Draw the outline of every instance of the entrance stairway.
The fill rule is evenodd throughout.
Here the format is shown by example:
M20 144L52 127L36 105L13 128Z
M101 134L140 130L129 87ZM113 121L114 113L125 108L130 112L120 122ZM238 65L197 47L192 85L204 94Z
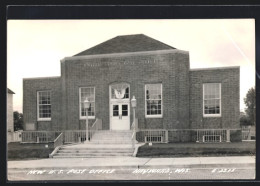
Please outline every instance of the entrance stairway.
M94 157L92 158L101 157L109 157L128 156L132 156L134 152L134 148L132 147L132 143L131 139L132 135L132 131L112 131L100 130L102 131L97 131L92 138L90 142L77 144L73 145L62 146L53 156L53 158L87 158Z

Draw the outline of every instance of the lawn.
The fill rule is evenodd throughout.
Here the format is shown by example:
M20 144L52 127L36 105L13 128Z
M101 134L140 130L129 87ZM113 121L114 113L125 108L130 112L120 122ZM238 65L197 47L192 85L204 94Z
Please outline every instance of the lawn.
M8 153L8 160L20 160L31 159L35 159L48 158L50 153L54 150L52 147L45 148L45 144L22 144L19 142L11 142L10 144L9 142L7 147Z
M254 155L255 153L255 144L254 140L249 142L242 142L220 143L177 143L157 144L153 144L150 147L147 143L143 146L139 147L137 155L137 157L183 157L187 156L191 157L204 156L221 156L244 155Z

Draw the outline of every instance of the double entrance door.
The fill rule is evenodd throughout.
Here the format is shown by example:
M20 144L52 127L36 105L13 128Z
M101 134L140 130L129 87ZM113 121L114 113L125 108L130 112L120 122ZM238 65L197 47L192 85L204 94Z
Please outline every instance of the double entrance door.
M130 130L130 88L129 84L125 83L116 83L118 84L114 84L110 85L110 111L110 129L113 130Z
M111 109L110 107L111 113L110 112L111 122L111 129L114 130L129 130L130 128L130 119L129 106L130 104L126 102L122 103L111 103Z

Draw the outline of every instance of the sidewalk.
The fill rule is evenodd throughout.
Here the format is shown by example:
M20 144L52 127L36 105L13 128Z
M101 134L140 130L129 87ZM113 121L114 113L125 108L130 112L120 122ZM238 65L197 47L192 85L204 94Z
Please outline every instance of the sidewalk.
M204 167L208 167L215 166L213 167L234 166L244 167L247 166L255 166L255 156L228 156L226 157L196 157L174 158L149 158L127 157L103 158L77 158L47 159L36 160L14 161L8 161L7 165L9 169L30 169L53 168L98 168L102 168L121 167L143 168L160 167L181 167L183 168L190 167L188 168L195 167L199 168Z

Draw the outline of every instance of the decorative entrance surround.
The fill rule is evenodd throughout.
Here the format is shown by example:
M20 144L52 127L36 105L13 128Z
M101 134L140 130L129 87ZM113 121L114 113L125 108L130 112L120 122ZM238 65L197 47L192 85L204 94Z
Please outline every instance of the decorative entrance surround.
M130 85L126 83L118 83L110 85L109 89L110 111L110 130L130 130Z

